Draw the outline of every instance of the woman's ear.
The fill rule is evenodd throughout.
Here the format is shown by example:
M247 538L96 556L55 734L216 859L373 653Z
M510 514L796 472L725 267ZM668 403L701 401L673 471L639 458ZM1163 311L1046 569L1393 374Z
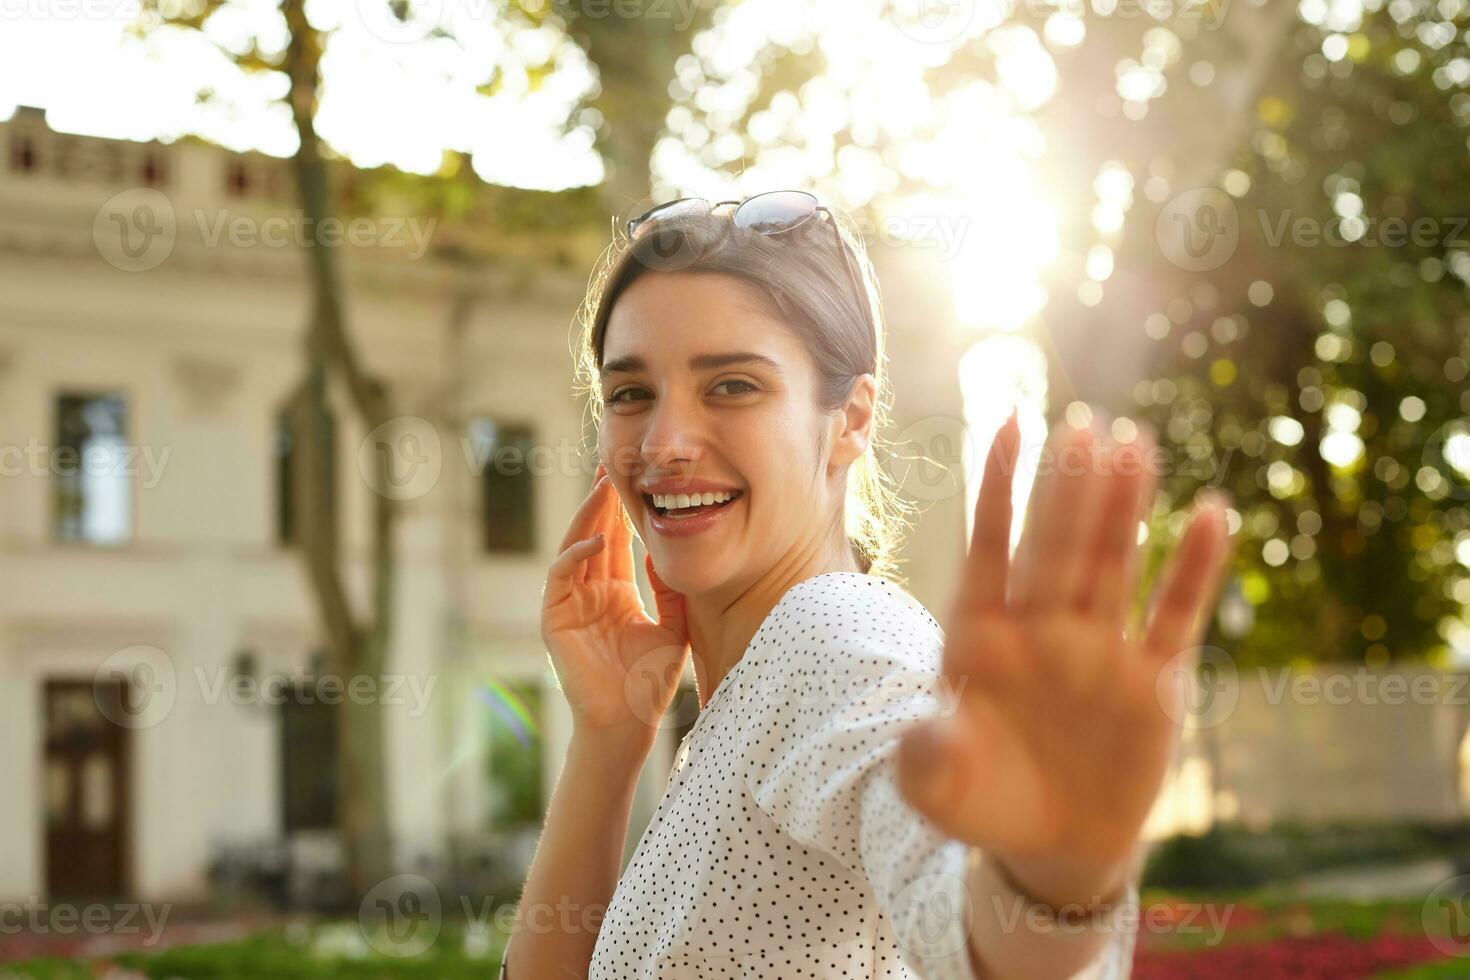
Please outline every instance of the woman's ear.
M873 374L866 373L855 378L846 403L833 420L833 439L829 465L845 467L861 457L871 443L877 400L877 385Z

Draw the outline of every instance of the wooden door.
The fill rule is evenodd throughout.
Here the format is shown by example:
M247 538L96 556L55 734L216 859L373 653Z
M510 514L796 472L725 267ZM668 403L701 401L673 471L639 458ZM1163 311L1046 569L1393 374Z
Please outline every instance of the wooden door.
M125 705L126 682L120 677L110 680L86 681L56 680L45 683L43 698L45 733L43 766L47 888L50 898L78 898L121 897L127 894L127 870L125 848L129 791L125 729L112 722L99 705L99 699L114 699L115 706Z

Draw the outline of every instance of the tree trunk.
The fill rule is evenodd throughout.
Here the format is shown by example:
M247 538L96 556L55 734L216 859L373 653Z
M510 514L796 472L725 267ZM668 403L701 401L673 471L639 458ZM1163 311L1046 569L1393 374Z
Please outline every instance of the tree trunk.
M394 584L394 503L381 480L373 487L371 614L364 626L355 620L343 579L334 528L337 507L329 467L328 379L341 378L366 432L394 417L385 385L365 373L344 329L339 280L333 250L318 243L305 249L313 305L306 346L307 372L293 414L302 474L295 490L301 516L299 543L312 586L327 643L329 672L346 686L357 676L370 678L379 691L391 631ZM391 863L381 707L374 699L360 705L345 696L338 712L339 762L339 818L348 886L358 899L387 876ZM293 162L303 223L313 230L330 212L327 171L314 126L322 40L304 16L304 0L285 0L283 10L290 33L286 67L290 80L289 99L300 140Z
M578 41L597 67L602 90L593 103L604 116L605 134L599 145L609 170L599 193L611 213L624 219L633 217L638 209L651 205L652 183L650 166L651 156L673 102L668 90L679 57L690 52L693 37L710 23L714 6L710 0L700 0L687 6L689 21L683 23L684 8L677 4L661 15L655 15L652 7L644 17L585 18L578 22Z

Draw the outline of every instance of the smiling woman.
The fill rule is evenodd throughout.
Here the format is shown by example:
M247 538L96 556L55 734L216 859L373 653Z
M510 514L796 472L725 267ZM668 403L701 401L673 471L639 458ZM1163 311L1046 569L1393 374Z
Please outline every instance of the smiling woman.
M814 199L798 192L774 192L751 199L731 214L724 208L666 206L648 220L631 222L635 236L611 251L589 294L576 368L600 427L599 452L624 500L640 496L631 475L714 477L716 468L761 465L776 458L787 468L805 465L804 474L768 473L771 488L817 496L815 509L829 519L841 516L855 569L891 576L906 511L876 456L888 406L883 323L876 279L860 239L834 211L813 209ZM728 489L747 491L752 526L770 528L810 516L777 496L760 499L736 478ZM732 439L759 440L767 449L698 461L700 428L710 424ZM679 592L689 570L661 560L659 542L645 535L658 566ZM834 441L831 473L820 473L823 439ZM755 552L742 559L753 568L770 568L772 555ZM767 546L791 545L790 535L763 535ZM843 500L825 500L829 475ZM784 216L801 223L772 233ZM848 445L839 445L835 426L848 430ZM771 440L800 443L784 453Z
M1140 509L1152 490L1143 440L1112 449L1084 430L1059 429L1053 447L1073 461L1038 481L1040 520L1022 539L1015 576L1009 570L1011 480L1018 436L1014 421L1003 429L986 469L971 548L947 631L892 578L902 508L875 457L885 406L883 327L873 271L856 237L809 195L775 191L735 208L680 201L634 222L592 281L577 366L598 423L599 479L570 524L543 591L542 633L574 720L572 741L520 902L501 977L791 978L817 980L1128 976L1137 906L1134 847L1174 731L1154 683L1168 652L1186 648L1223 554L1223 512L1213 504L1190 524L1146 643L1124 642ZM679 752L665 794L626 869L620 867L633 789L691 656L702 710ZM634 577L632 536L643 540L658 618L645 611Z

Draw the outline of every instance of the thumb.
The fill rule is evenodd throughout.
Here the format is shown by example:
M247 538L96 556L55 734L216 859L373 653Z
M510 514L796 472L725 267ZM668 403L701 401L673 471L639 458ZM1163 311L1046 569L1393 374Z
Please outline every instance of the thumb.
M687 614L684 596L667 585L657 574L654 567L651 553L645 552L645 568L654 593L659 625L674 631L680 637L687 640Z
M901 739L898 756L898 782L901 793L911 804L925 813L944 814L955 804L957 787L955 737L948 723L943 719L924 722L911 728Z

